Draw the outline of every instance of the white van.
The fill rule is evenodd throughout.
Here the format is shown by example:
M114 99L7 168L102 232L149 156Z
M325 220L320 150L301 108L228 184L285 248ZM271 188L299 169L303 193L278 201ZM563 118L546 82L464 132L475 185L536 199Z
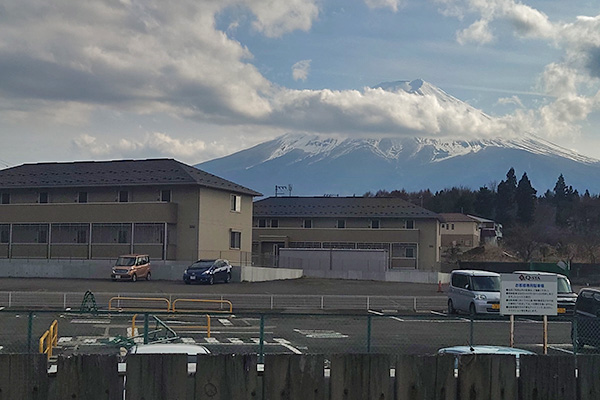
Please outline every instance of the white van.
M493 272L477 270L454 270L451 274L450 282L448 290L448 314L454 314L458 312L468 313L472 315L481 314L499 314L500 306L500 274Z

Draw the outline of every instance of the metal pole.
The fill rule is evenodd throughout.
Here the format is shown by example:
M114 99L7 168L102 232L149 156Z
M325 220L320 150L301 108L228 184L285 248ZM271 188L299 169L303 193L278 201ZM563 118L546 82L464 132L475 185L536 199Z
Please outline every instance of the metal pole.
M475 317L471 316L470 323L470 335L469 342L470 346L473 346L474 344L474 318Z
M543 336L543 354L547 356L548 348L548 319L547 315L543 315L543 331L544 329Z
M143 342L144 344L148 344L148 340L149 322L149 315L148 313L144 313L144 319L145 317L144 324L144 331Z
M33 326L33 312L30 311L28 317L28 339L27 343L28 353L31 353L32 344Z
M264 363L264 315L261 314L260 323L260 327L259 346L259 350L258 359L259 363Z
M369 315L367 317L367 353L370 353L371 351L371 341L372 321L372 317L373 316Z
M512 313L510 316L510 347L514 347L514 316Z

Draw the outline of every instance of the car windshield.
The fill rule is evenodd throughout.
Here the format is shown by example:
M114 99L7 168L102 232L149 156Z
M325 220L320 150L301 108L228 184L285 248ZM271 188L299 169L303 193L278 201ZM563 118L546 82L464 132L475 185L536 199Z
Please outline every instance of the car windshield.
M215 262L215 260L199 260L187 268L190 269L207 269L211 267Z
M472 276L472 282L473 286L472 290L476 291L499 292L500 290L500 277L492 276Z
M118 266L133 266L135 263L136 258L134 257L119 257L115 265Z
M568 280L564 277L558 277L557 282L557 292L560 294L566 294L571 293L573 292L570 284Z

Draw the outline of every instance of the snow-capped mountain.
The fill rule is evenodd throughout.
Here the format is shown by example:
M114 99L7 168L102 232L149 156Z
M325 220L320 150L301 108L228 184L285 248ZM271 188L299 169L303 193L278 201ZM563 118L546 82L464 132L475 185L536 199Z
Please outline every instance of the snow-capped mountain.
M525 172L540 195L548 189L552 190L560 173L564 176L567 184L582 192L587 189L596 194L600 192L600 161L570 151L526 132L519 138L476 139L472 140L423 138L402 136L393 138L338 138L296 133L285 135L242 151L197 165L201 169L261 192L266 196L273 196L276 185L292 185L292 195L321 195L325 194L360 195L368 191L403 189L410 191L429 189L434 191L455 186L468 187L474 189L505 179L507 171L513 166L518 178ZM488 118L484 113L421 80L383 83L375 87L390 91L402 90L417 95L433 95L441 102L450 102L468 112L476 112Z

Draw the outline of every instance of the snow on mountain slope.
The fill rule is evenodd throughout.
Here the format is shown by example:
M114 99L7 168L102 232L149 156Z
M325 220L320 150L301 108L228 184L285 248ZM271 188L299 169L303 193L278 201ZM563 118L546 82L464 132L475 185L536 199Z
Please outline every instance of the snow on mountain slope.
M459 131L454 138L432 138L401 135L382 138L348 138L296 133L290 133L222 158L196 165L201 169L269 195L275 185L294 183L295 195L317 195L325 193L358 194L379 189L438 190L453 186L464 186L476 189L493 181L500 181L512 166L518 174L527 173L539 193L552 188L559 174L564 174L568 184L581 191L587 189L600 194L600 161L576 153L528 133L524 133L518 138L461 139ZM455 108L489 117L480 111L422 80L383 83L375 87L390 91L402 90L415 95L435 96L438 102L452 102Z

